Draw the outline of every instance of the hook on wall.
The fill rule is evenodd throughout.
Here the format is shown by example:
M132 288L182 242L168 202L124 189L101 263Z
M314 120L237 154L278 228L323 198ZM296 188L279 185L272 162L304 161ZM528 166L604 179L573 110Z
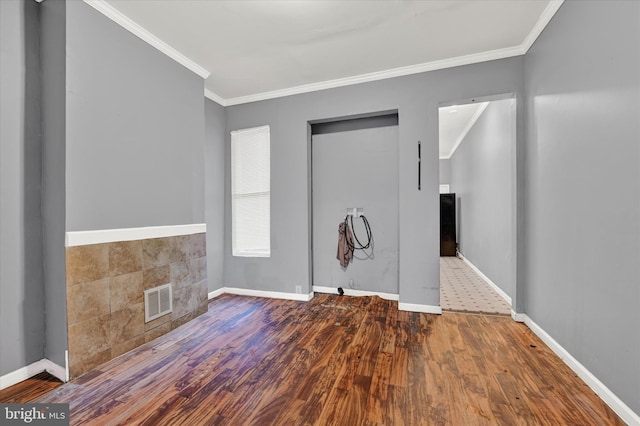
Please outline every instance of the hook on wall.
M356 218L361 217L363 214L363 208L351 207L353 208L347 208L347 210L346 214L349 215L350 215Z
M418 141L418 190L421 190L421 141Z

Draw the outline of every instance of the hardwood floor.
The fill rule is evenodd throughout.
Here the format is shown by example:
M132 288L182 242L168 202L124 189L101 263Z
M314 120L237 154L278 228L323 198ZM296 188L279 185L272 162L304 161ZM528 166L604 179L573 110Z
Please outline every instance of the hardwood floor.
M510 318L450 313L434 315L397 311L397 303L373 297L317 295L310 303L225 295L211 301L208 313L178 329L124 355L45 395L37 402L69 402L72 424L170 425L393 425L576 424L589 425L624 424L589 388L524 325L513 322Z
M26 403L38 398L63 384L63 382L46 372L42 372L28 379L7 388L0 390L0 403Z

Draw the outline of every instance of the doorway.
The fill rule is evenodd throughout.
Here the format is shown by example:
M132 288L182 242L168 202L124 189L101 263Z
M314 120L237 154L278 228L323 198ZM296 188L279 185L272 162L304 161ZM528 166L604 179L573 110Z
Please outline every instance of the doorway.
M439 113L440 155L440 186L448 185L450 195L440 197L454 199L454 217L448 217L443 210L441 221L454 221L457 252L453 255L440 256L440 286L441 306L443 310L502 315L511 315L511 295L515 288L515 254L516 124L516 101L512 98L507 98L440 107Z

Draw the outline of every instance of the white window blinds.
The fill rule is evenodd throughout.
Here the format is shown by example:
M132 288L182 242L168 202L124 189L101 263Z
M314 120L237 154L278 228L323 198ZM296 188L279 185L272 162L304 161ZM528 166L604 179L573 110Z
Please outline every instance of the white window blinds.
M255 257L270 257L270 126L259 127L231 132L231 183L232 205L232 251L234 256Z

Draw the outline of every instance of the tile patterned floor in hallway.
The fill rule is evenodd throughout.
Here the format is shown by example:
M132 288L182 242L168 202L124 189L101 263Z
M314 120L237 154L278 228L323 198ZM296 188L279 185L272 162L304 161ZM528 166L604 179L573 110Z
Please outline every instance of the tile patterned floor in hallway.
M499 315L510 315L510 307L504 299L499 295L477 274L461 259L457 257L440 257L441 306L443 310L461 312L469 312Z

